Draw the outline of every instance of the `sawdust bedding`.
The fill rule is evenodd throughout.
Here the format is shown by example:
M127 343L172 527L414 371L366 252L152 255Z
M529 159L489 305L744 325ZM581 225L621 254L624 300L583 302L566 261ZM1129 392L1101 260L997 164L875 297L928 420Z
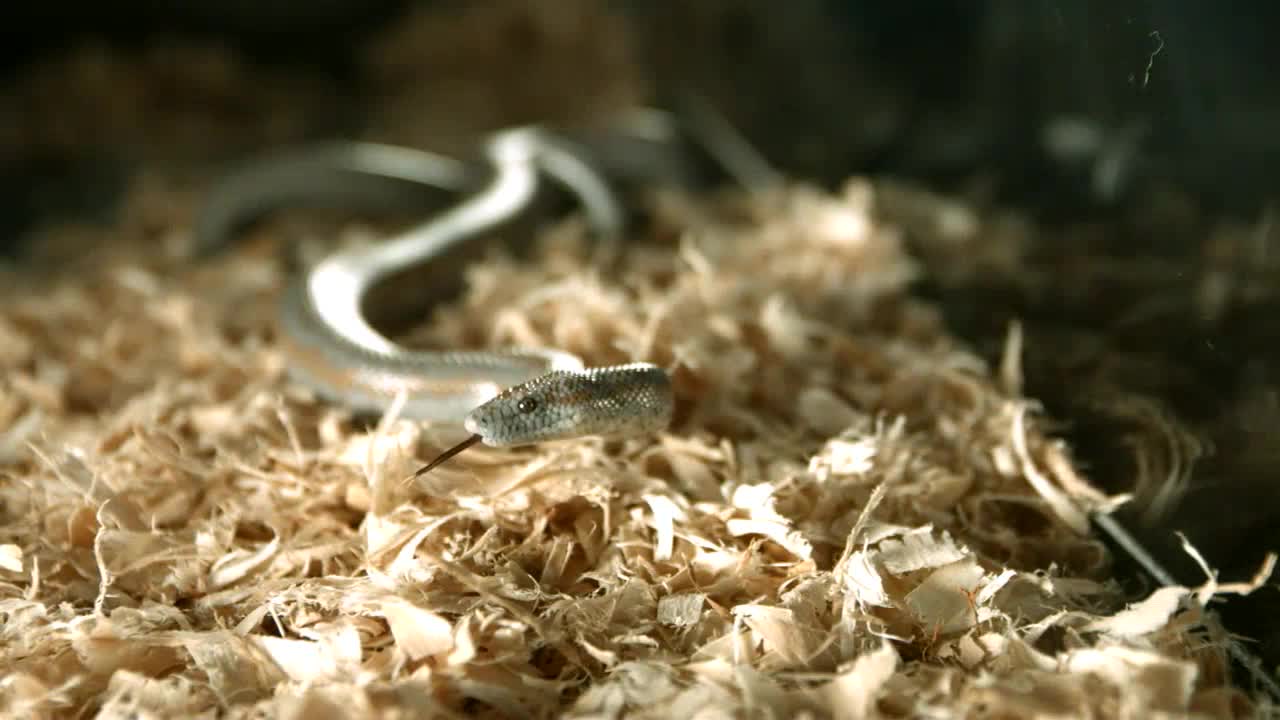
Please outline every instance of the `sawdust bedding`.
M189 225L181 211L158 217L147 208L184 208L184 196L151 182L135 189L119 233L148 225L151 241L74 236L95 251L72 276L7 276L0 318L0 462L3 701L7 715L370 717L493 715L510 717L985 716L1134 717L1247 714L1249 698L1228 684L1223 635L1197 608L1221 587L1157 589L1126 607L1082 510L1106 505L1018 387L1016 331L1001 366L990 369L944 329L935 310L908 292L917 270L869 182L853 180L837 195L799 186L769 197L698 202L674 195L653 198L653 223L610 272L591 268L587 238L572 218L546 231L529 263L496 254L469 270L465 296L437 312L413 341L441 345L556 345L601 363L645 358L673 369L680 409L669 433L624 441L580 440L517 450L474 449L414 483L404 481L420 461L456 439L458 431L386 417L365 425L288 382L271 326L272 300L288 269L248 248L201 264L182 259ZM958 242L978 242L982 220L941 202L935 226ZM375 241L373 229L347 224L345 241Z
M186 256L198 190L147 175L133 186L111 226L51 226L36 236L33 248L63 248L58 269L5 268L0 304L0 706L6 717L374 717L1245 717L1259 710L1226 668L1227 634L1201 609L1213 596L1257 585L1154 588L1128 598L1112 577L1110 555L1088 529L1087 513L1117 502L1093 489L1050 422L1020 390L1020 333L1011 327L1005 356L992 368L946 330L937 308L911 294L920 268L902 245L904 231L970 262L1014 263L1027 226L917 191L855 179L833 193L799 185L768 197L699 199L661 193L650 200L651 219L614 267L592 267L590 245L573 217L545 231L528 261L497 253L468 270L465 294L426 318L407 341L429 346L555 345L600 364L643 358L673 369L680 408L668 433L623 441L582 440L514 450L473 449L414 483L404 478L459 435L388 416L366 423L290 384L272 327L275 294L290 271L278 250L299 240L375 243L383 227L274 220L233 251L199 263Z

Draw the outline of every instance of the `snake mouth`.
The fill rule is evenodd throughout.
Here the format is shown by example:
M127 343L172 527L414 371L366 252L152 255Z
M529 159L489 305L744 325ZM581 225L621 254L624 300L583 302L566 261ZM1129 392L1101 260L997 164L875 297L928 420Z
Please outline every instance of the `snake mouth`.
M463 421L463 426L466 431L471 434L480 436L482 441L486 443L491 439L481 426L473 414L468 414Z
M500 428L496 428L491 424L484 423L478 413L474 411L465 417L462 424L466 432L488 447L511 447L512 443L504 438Z

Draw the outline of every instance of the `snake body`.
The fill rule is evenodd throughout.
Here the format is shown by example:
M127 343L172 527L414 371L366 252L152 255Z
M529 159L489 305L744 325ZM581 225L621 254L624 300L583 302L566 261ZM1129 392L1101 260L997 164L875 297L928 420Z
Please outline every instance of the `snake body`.
M314 389L321 397L361 412L383 413L398 395L404 394L403 417L463 425L473 436L441 459L476 441L499 448L590 435L638 435L659 431L669 424L674 403L670 378L662 368L643 362L589 368L573 354L550 348L518 348L506 350L428 352L405 349L377 331L364 316L370 292L392 274L429 262L448 251L492 232L531 208L544 177L569 189L583 209L592 230L606 242L617 238L623 227L623 210L607 181L573 144L541 128L527 127L498 132L484 145L484 158L492 169L489 181L463 201L416 228L378 244L332 254L292 281L281 297L278 320L291 379ZM216 234L229 224L237 203L234 198L215 204L223 215L207 234ZM453 190L463 186L462 172L436 173L441 185ZM284 177L305 177L301 169Z

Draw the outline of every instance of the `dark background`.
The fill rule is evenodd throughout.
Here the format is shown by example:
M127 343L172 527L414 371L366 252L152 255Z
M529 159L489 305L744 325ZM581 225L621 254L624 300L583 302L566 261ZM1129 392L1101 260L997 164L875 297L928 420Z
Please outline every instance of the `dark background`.
M1280 116L1273 73L1278 54L1271 34L1280 24L1280 5L1264 2L1234 2L1229 9L1189 1L941 0L889 3L848 0L801 0L786 11L764 0L711 1L714 22L691 27L683 2L613 0L652 36L682 37L679 53L701 53L700 71L732 79L740 94L760 99L746 124L774 162L798 174L834 181L856 172L905 174L938 182L968 177L978 165L1000 170L1009 200L1078 210L1080 188L1062 185L1061 170L1043 157L1040 138L1046 122L1066 114L1081 115L1109 130L1140 122L1147 125L1142 172L1176 179L1233 211L1255 210L1276 187L1280 145L1272 130ZM394 0L329 0L302 4L283 2L121 0L109 3L58 1L6 5L0 47L0 83L28 64L88 41L126 48L183 38L226 45L266 64L304 68L340 84L350 80L354 49L414 5L448 7L459 3ZM857 124L859 118L821 111L840 106L842 67L896 96L890 128L860 133L833 124ZM735 68L739 58L764 48L776 64L772 78ZM657 72L688 73L688 65L670 62L676 44L657 42L649 59ZM24 212L21 180L7 192L19 214ZM825 20L788 27L787 14ZM793 82L796 75L825 77L827 81ZM793 147L799 137L812 152Z
M1186 584L1204 579L1172 541L1172 530L1184 530L1228 581L1249 577L1267 549L1279 548L1280 378L1276 378L1280 273L1267 260L1240 256L1223 272L1241 290L1211 321L1192 322L1194 279L1201 275L1223 223L1257 224L1263 248L1273 243L1265 225L1280 179L1280 84L1276 80L1280 4L1047 0L944 0L905 2L718 0L703 2L613 2L630 14L657 88L699 84L774 163L792 174L833 185L855 173L910 178L944 192L1024 211L1040 230L1030 270L1041 274L1033 289L1017 278L927 276L919 291L939 299L956 331L994 358L1012 317L1027 329L1027 390L1059 418L1094 482L1123 490L1134 466L1126 441L1132 423L1097 409L1098 399L1116 391L1142 396L1169 412L1216 449L1198 464L1186 502L1156 520L1131 522ZM310 73L359 107L362 95L355 57L362 42L398 19L407 3L382 0L165 2L138 0L103 3L55 1L7 4L1 12L0 93L32 66L87 43L128 49L187 39L234 48L256 63ZM83 153L20 149L4 154L0 176L0 252L21 257L23 232L41 222L67 216L108 217L117 190L131 170L128 149L102 148ZM1226 606L1231 629L1255 637L1273 667L1280 659L1276 593L1272 587ZM1102 145L1069 158L1045 148L1045 131L1066 117L1103 139ZM317 118L309 132L318 136L355 132L363 120L355 111ZM1122 320L1130 309L1161 306L1141 322ZM1181 208L1172 221L1154 210L1171 202ZM1097 352L1082 359L1076 351L1091 342ZM24 113L11 99L0 113Z

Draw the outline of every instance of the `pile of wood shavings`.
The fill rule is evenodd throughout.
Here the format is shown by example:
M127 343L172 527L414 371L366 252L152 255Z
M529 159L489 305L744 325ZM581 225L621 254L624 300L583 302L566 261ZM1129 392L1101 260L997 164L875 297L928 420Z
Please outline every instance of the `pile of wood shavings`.
M610 271L594 269L581 228L571 221L547 232L532 263L495 256L471 270L463 300L438 312L414 340L439 345L551 345L582 354L592 365L642 358L673 368L680 407L671 431L653 439L571 441L512 451L474 448L414 484L403 479L458 434L389 417L368 429L288 382L270 325L284 267L244 250L202 265L167 258L145 243L76 236L75 242L105 243L78 277L6 279L0 300L0 699L8 716L48 717L97 711L104 717L647 717L954 717L1247 715L1250 701L1227 682L1224 634L1196 608L1222 587L1160 589L1129 608L1109 581L1106 550L1088 535L1084 510L1104 504L1018 393L1016 351L995 374L944 331L934 310L907 292L915 270L869 184L853 181L838 196L798 187L774 197L707 205L672 196L655 202L655 224ZM172 207L181 199L152 184L130 202L140 208ZM158 234L180 248L189 224L176 212ZM377 240L358 227L347 238Z

